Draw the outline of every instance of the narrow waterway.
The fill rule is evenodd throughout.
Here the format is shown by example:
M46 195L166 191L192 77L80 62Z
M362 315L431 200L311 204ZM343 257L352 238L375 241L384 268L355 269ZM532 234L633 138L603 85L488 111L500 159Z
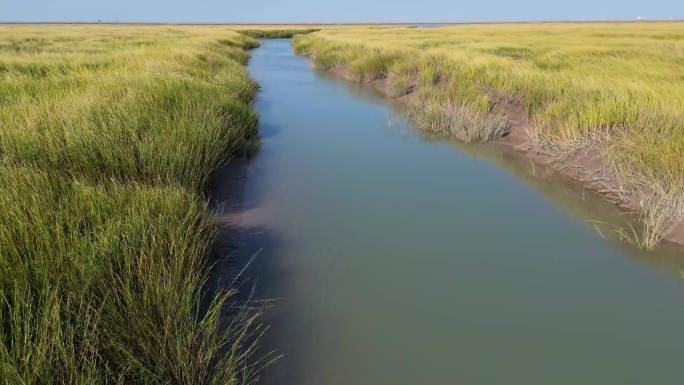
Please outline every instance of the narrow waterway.
M229 192L239 183L244 199L224 209L223 219L243 234L237 245L238 261L257 255L248 273L257 278L256 297L279 299L267 313L271 328L265 343L285 356L265 373L264 383L284 385L435 385L453 384L588 385L675 385L684 383L684 282L680 273L684 262L678 250L665 248L654 254L643 253L620 243L604 240L587 220L614 221L620 214L612 207L556 179L543 177L526 163L497 149L458 145L421 135L402 119L392 104L367 89L313 70L307 59L294 56L289 40L266 40L253 54L248 70L262 88L256 102L262 137L260 152L241 169L240 182L226 175L217 188L217 198L234 199Z

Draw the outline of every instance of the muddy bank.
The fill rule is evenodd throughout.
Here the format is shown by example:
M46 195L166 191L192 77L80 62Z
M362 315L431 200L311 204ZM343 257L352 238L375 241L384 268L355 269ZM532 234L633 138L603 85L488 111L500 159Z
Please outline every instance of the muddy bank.
M581 149L568 156L559 156L541 153L532 148L530 141L530 133L534 127L524 110L521 101L512 99L498 99L493 112L505 118L510 128L508 134L489 143L488 145L510 148L513 153L551 171L593 193L630 214L638 216L641 210L641 203L637 195L624 189L614 176L609 172L610 168L603 156L596 152ZM384 96L408 105L414 100L414 88L410 89L406 94L398 97L394 96L391 85L386 77L370 81L360 81L349 75L347 68L338 66L333 68L328 71L351 82L358 82L371 85ZM672 230L663 238L663 242L670 242L679 246L684 246L684 219L673 225Z

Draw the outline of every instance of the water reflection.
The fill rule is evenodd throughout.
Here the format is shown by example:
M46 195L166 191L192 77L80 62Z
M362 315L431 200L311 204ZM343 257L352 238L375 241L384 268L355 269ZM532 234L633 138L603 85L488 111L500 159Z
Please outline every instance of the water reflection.
M589 227L593 228L610 242L625 251L626 255L657 268L667 269L684 280L684 254L681 246L664 241L657 250L649 251L641 249L618 237L617 230L631 232L633 228L639 228L638 217L607 202L592 192L533 161L514 149L498 145L489 145L469 144L417 130L403 130L398 117L404 114L406 108L402 102L387 98L373 86L350 82L328 71L314 70L317 77L330 81L342 82L346 84L347 91L355 97L365 102L381 106L389 106L393 111L388 116L388 126L390 130L399 130L398 134L418 136L422 141L433 144L452 146L454 150L491 163L509 172L517 178L524 181L550 201L566 210L569 214L586 222Z
M428 136L411 128L393 104L370 89L312 71L306 59L295 57L287 41L267 41L253 55L249 69L262 88L256 104L264 134L260 154L248 165L244 175L244 207L229 219L243 230L236 254L247 259L259 253L249 273L257 283L258 298L278 298L280 304L269 312L272 327L266 344L281 351L286 357L268 372L268 383L308 385L379 384L507 384L602 385L636 383L679 384L684 338L680 330L684 320L684 283L679 277L680 259L663 248L655 254L642 253L626 245L601 239L586 219L610 220L619 213L610 205L530 168L529 163L498 148L463 145Z

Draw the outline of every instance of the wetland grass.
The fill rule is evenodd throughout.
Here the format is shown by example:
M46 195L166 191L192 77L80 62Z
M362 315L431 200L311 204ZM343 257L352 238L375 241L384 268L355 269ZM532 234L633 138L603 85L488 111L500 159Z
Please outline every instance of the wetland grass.
M297 35L311 33L320 30L320 28L301 28L289 26L282 26L275 25L271 26L261 26L257 29L253 29L235 28L242 34L257 39L282 39L291 38Z
M607 190L620 194L623 202L641 214L644 225L637 242L646 248L654 248L684 217L684 66L684 22L659 23L523 24L468 25L433 28L383 27L328 28L309 35L295 37L294 45L299 54L310 56L319 68L343 70L352 79L360 81L385 80L391 96L407 98L411 117L420 127L469 142L487 142L505 135L512 129L503 107L513 104L525 121L525 149L547 156L560 167L578 167L578 154L591 154L600 159L604 171L598 176Z
M250 106L257 88L246 73L247 49L259 45L254 39L224 27L156 26L45 26L17 25L0 27L0 254L0 381L5 384L253 384L264 362L258 350L259 313L234 304L232 290L218 293L207 309L199 309L209 268L207 258L217 229L204 196L212 173L247 143L255 140L257 118Z

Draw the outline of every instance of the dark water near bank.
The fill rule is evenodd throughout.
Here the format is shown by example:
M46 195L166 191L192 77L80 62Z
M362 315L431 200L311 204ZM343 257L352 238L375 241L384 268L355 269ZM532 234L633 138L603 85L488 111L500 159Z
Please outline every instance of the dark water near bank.
M268 371L264 383L287 385L388 385L471 384L570 385L683 384L684 286L681 273L684 262L676 250L663 249L657 254L644 254L624 245L602 239L586 220L618 220L615 209L553 178L544 178L528 164L492 147L482 148L448 143L419 134L397 115L395 108L372 91L311 70L308 60L294 56L288 40L271 40L254 52L249 67L252 76L262 87L256 106L261 118L262 145L259 153L242 170L242 183L227 177L217 189L219 196L239 182L244 190L244 204L227 208L223 218L243 230L237 253L244 259L259 252L249 274L258 277L257 297L280 298L279 304L268 312L272 326L266 343L284 354L284 358Z

